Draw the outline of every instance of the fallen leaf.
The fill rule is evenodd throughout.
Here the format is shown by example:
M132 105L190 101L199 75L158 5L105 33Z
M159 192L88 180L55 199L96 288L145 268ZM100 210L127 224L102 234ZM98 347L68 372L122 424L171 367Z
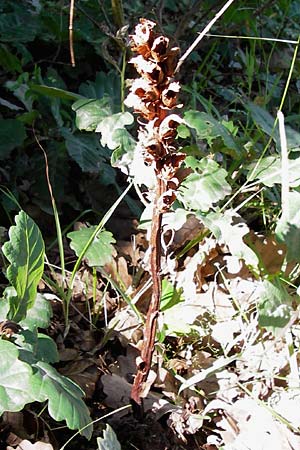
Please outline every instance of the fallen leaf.
M37 441L36 443L32 444L30 441L26 440L22 440L16 448L14 448L10 446L7 447L6 450L53 450L53 446L51 444L45 443L41 441Z
M232 404L222 401L214 400L203 410L206 414L213 410L223 410L222 419L217 422L219 432L223 439L224 444L222 448L226 450L293 450L300 447L291 447L290 440L293 436L291 431L284 425L275 419L271 412L267 408L250 398L242 398Z

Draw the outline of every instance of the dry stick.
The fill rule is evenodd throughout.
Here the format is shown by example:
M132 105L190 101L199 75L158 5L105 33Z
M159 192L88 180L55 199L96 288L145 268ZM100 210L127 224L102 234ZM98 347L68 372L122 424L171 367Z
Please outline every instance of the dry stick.
M138 366L137 373L135 377L131 393L131 398L134 411L140 418L143 414L142 403L142 397L145 383L150 371L154 349L156 332L160 301L161 297L161 255L162 251L161 236L162 213L159 208L158 202L162 195L165 188L161 179L157 177L156 193L155 198L152 216L150 243L151 252L150 257L150 267L153 286L151 299L147 314L144 332L144 340L141 352L141 362Z
M235 0L230 0L226 2L226 3L210 22L208 24L199 35L193 43L179 60L179 61L176 68L175 73L177 73L184 61L199 43L208 32L215 23L223 14L229 7L234 1Z
M69 25L69 41L70 53L71 63L72 67L75 67L75 59L73 43L73 26L74 10L74 6L75 0L71 0L70 3Z

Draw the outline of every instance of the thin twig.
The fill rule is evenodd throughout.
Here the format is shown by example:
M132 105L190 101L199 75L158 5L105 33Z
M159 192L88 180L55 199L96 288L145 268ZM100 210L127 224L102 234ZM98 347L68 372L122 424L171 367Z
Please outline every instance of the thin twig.
M235 0L228 0L226 3L210 22L208 24L199 35L193 43L179 60L179 61L176 68L175 73L177 73L184 61L199 43L212 27L215 23L224 13L234 1Z
M47 154L45 150L39 140L36 134L34 126L33 125L32 129L35 140L37 144L43 153L45 161L45 171L47 183L53 211L55 222L57 235L57 239L59 250L61 269L61 273L62 277L61 286L62 288L64 286L65 278L65 260L64 253L63 240L60 222L57 208L49 173L49 167Z
M70 0L70 4L69 23L69 39L70 55L71 63L72 67L75 67L75 57L73 43L73 24L74 12L74 8L75 0Z
M225 39L236 39L253 40L282 43L287 44L292 44L297 45L299 41L293 40L284 39L272 38L265 37L251 36L230 35L216 34L206 33L206 37L213 37Z
M289 163L288 154L287 141L285 129L284 118L283 112L279 110L277 113L278 122L279 126L280 139L281 149L281 197L282 217L286 219L288 218L289 212Z

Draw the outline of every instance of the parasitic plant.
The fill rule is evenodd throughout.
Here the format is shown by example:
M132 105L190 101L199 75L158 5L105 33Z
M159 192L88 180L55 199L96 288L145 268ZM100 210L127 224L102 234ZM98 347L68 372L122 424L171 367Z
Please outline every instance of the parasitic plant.
M150 370L154 348L161 293L162 217L163 213L167 212L176 198L176 191L180 183L181 174L180 167L185 155L177 150L175 140L177 126L183 121L180 117L172 112L177 106L177 99L180 88L179 83L173 79L176 67L179 51L177 47L170 48L169 38L155 33L155 23L146 19L140 19L140 23L135 27L135 32L132 36L132 50L137 54L130 61L135 67L140 77L134 80L131 86L129 94L125 101L126 106L133 107L135 112L139 114L138 149L142 154L145 164L152 167L155 174L156 184L154 193L150 240L150 268L153 285L152 294L145 325L143 345L131 394L132 403L140 409L142 405L142 399L146 394L146 383Z

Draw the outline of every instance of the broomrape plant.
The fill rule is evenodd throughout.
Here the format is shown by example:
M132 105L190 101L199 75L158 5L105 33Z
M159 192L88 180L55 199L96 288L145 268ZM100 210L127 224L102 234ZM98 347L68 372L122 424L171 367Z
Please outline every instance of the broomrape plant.
M176 198L176 191L182 179L182 173L179 167L186 156L177 150L175 140L177 126L183 121L177 114L171 113L177 106L177 98L180 87L179 83L173 80L179 49L176 47L170 48L169 38L155 33L155 23L146 19L140 19L140 23L135 27L135 32L132 36L132 49L137 55L130 60L141 77L133 81L129 94L125 101L126 106L133 107L135 112L139 114L139 124L137 150L142 154L145 164L154 169L156 184L152 201L153 207L150 240L150 268L153 285L152 295L147 315L144 332L144 338L140 361L131 394L131 398L134 405L141 405L141 398L145 396L144 386L150 370L154 346L161 292L161 275L160 277L162 248L161 235L162 215L169 210Z

